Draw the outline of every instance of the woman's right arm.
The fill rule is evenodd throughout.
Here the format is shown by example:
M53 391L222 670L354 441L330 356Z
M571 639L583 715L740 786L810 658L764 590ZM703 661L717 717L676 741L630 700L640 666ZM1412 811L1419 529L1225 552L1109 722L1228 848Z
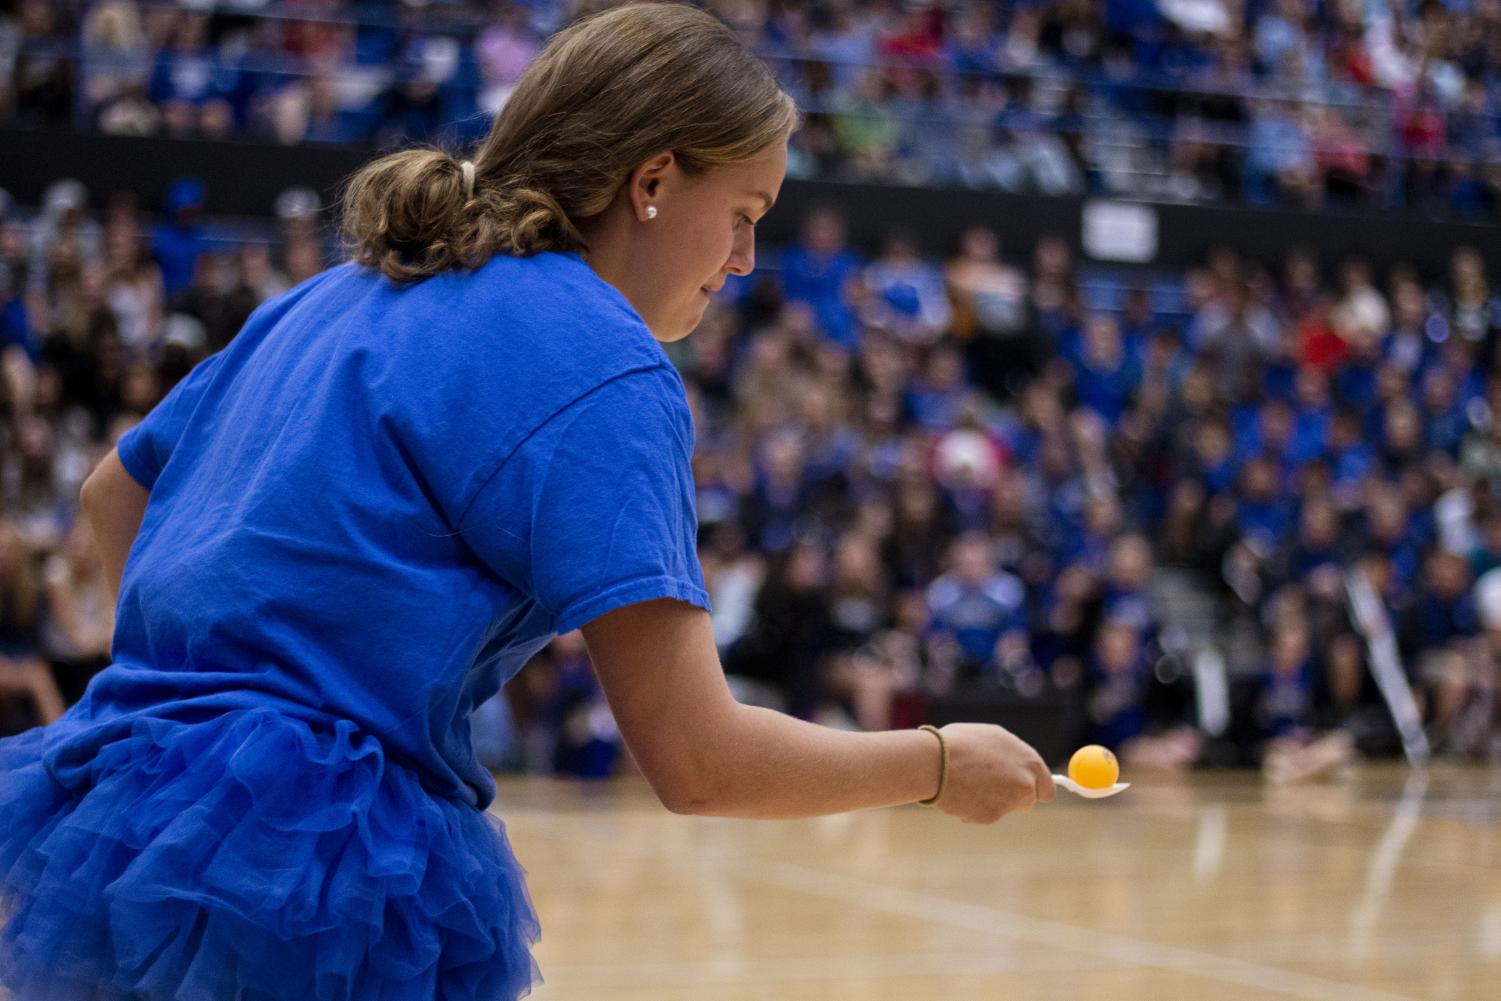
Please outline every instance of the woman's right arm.
M126 558L142 522L150 492L133 478L121 462L116 451L112 449L84 482L81 494L81 505L91 525L113 603L117 601Z
M942 764L938 742L931 734L916 730L856 733L826 728L768 710L740 705L731 695L719 662L707 611L667 599L624 606L588 623L582 630L603 689L628 746L662 803L675 813L770 819L805 817L914 802L934 795ZM1000 727L954 723L942 729L950 751L949 779L938 808L971 822L991 823L1012 811L1053 799L1054 789L1047 767L1033 749Z

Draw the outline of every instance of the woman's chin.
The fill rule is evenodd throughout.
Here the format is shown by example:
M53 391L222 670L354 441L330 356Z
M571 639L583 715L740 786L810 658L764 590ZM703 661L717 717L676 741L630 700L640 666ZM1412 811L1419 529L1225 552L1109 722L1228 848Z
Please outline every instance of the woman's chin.
M683 307L673 319L658 323L647 324L655 339L662 343L671 343L684 339L696 330L701 323L711 301L710 296L702 290L695 294L694 300Z
M694 319L690 322L675 324L671 326L656 326L649 328L653 336L659 343L668 344L677 342L689 336L698 327L698 319Z

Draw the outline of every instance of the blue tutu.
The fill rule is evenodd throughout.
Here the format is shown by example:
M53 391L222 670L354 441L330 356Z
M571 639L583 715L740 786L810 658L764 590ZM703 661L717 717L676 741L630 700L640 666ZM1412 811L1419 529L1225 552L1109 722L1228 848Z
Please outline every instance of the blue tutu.
M0 744L0 981L20 1001L435 1001L506 1001L526 995L539 978L529 950L540 928L500 822L471 807L429 795L411 770L388 758L377 740L345 721L322 731L270 709L254 708L191 723L139 718L64 786L44 762L53 730L34 730Z

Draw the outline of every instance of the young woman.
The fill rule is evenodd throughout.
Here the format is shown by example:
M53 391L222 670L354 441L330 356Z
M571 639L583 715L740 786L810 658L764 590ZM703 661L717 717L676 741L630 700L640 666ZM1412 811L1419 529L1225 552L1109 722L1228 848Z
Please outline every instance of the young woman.
M717 658L696 554L691 421L682 384L660 344L687 336L726 277L753 269L753 227L778 195L797 112L763 67L718 21L684 6L631 5L582 21L555 37L521 82L471 162L425 150L380 159L353 178L343 208L357 256L262 305L229 346L197 367L91 475L82 496L119 602L112 663L62 721L0 744L0 979L21 999L504 999L524 995L537 976L528 948L539 927L502 829L485 815L495 786L472 752L466 717L554 635L579 628L629 748L669 810L746 817L796 817L928 799L962 819L986 822L1053 795L1046 769L1031 748L996 727L954 725L940 732L838 733L732 700Z

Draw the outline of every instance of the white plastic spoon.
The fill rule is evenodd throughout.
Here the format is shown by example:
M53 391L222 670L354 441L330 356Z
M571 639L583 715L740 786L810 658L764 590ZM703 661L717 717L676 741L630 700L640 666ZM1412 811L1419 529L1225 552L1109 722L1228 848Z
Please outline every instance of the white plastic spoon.
M1055 774L1051 776L1056 784L1082 797L1090 799L1098 799L1111 797L1130 787L1131 783L1117 783L1111 786L1099 789L1091 789L1078 784L1066 776Z

